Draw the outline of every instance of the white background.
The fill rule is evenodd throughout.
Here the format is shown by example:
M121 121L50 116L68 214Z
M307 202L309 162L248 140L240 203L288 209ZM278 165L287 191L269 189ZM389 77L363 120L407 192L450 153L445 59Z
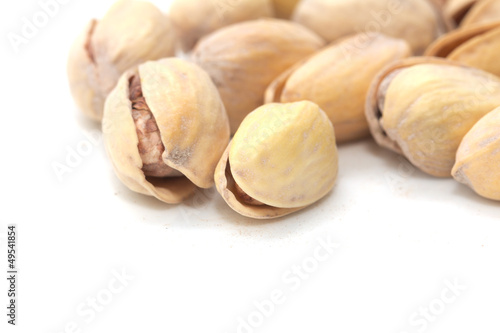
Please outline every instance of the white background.
M319 332L500 332L500 227L498 203L482 199L467 188L449 179L434 179L408 166L405 160L378 147L370 140L340 146L340 174L333 192L313 207L283 219L261 222L244 218L231 211L214 190L202 192L183 205L169 206L154 199L132 193L116 179L100 141L92 145L92 151L60 181L53 169L53 163L64 163L69 151L88 140L85 133L93 133L99 140L98 126L84 119L75 107L68 89L66 74L67 53L72 42L90 18L102 16L112 2L74 0L60 6L58 12L17 54L7 39L7 32L20 33L23 17L30 18L41 9L37 1L3 1L0 6L2 32L1 91L1 172L0 255L2 271L6 272L6 228L9 223L17 223L19 236L18 327L6 325L7 285L5 277L0 282L1 331L49 333L74 332L232 332ZM340 245L331 254L317 247L329 240ZM282 292L281 304L269 305L271 293ZM290 270L303 265L310 273L300 277ZM130 280L120 283L114 276L124 272ZM88 302L97 297L99 311L91 309ZM448 283L458 283L463 290L452 292ZM418 313L430 307L431 317L424 318ZM314 253L320 253L323 261L317 263ZM168 2L157 1L164 10ZM264 304L265 309L258 310L256 303ZM243 328L242 321L254 325Z

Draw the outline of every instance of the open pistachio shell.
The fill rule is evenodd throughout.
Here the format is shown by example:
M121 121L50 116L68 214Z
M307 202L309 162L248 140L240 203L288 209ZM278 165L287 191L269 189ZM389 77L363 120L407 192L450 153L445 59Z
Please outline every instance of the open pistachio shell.
M426 173L439 177L450 177L457 149L463 137L472 126L484 115L500 105L500 78L489 73L440 58L420 57L400 61L381 71L373 82L367 97L366 114L372 134L377 142L382 146L404 155L414 165Z
M461 27L465 27L473 25L480 24L491 23L500 21L500 0L480 0L477 4L473 6L464 18L461 23Z
M273 16L273 10L271 0L240 0L236 1L218 0L174 0L170 8L170 16L175 29L179 37L179 43L182 50L186 52L191 50L201 37L221 28L235 23Z
M342 37L361 32L370 33L381 33L391 37L405 39L409 44L414 54L422 54L428 45L449 29L438 6L433 2L426 0L406 0L402 1L382 0L302 0L297 6L292 18L296 22L300 23L314 31L330 43Z
M365 98L372 80L381 69L393 62L411 56L411 50L406 41L392 38L378 34L367 37L363 34L357 34L325 48L277 78L268 88L266 92L266 103L276 102L287 103L306 100L316 103L328 116L334 126L337 142L345 142L369 136L369 130L364 111L365 105Z
M500 75L500 61L498 61L498 55L500 51L500 20L499 22L472 26L453 31L443 36L432 44L428 49L425 54L429 56L445 57L450 60L459 62L469 66L478 68L487 71L496 75Z
M121 75L130 68L148 60L153 60L174 55L174 35L168 18L159 11L155 6L148 2L129 0L120 0L113 5L101 20L92 20L76 40L71 48L68 60L67 69L71 92L77 105L85 115L94 120L100 121L102 117L105 99L116 84Z
M481 118L464 137L457 152L456 161L452 171L453 176L456 180L469 186L477 193L483 197L495 200L500 200L500 107Z
M299 61L309 56L324 46L325 42L313 32L298 24L284 20L272 19L259 20L235 24L221 29L203 38L196 46L192 55L192 60L207 71L218 88L229 116L232 134L234 133L246 115L264 103L264 96L266 88L276 77Z
M242 215L253 218L266 219L287 215L314 203L326 195L333 187L337 176L338 158L333 127L324 112L315 103L304 101L287 104L267 104L255 110L245 118L219 163L214 176L217 189L229 206Z
M106 102L103 123L103 136L106 148L116 173L123 183L133 191L154 196L167 203L178 203L193 193L197 187L208 188L212 186L215 167L229 141L229 125L222 101L208 75L199 67L181 59L168 58L155 61L146 62L136 69L127 71L120 79L118 85L111 93ZM131 88L137 78L140 78L140 87L142 102L135 100L131 102L131 91L137 91L137 87ZM159 145L160 160L153 164L146 164L145 159L150 157ZM140 113L148 115L143 129L141 125ZM166 177L157 177L158 172L164 173ZM151 176L148 172L155 172L155 176ZM155 167L146 169L146 165Z

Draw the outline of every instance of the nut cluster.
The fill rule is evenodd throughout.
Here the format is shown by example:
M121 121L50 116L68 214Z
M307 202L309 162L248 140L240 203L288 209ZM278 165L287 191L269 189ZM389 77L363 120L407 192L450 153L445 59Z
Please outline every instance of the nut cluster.
M92 20L72 46L67 65L70 88L77 105L87 117L102 123L103 137L108 156L118 178L131 190L173 204L186 200L200 188L216 187L222 198L233 210L245 216L258 219L276 218L304 209L328 195L335 186L338 173L338 144L371 137L381 146L406 157L416 168L434 177L453 177L486 198L500 201L500 0L239 0L174 0L168 13L163 13L150 3L136 0L118 0L101 20Z

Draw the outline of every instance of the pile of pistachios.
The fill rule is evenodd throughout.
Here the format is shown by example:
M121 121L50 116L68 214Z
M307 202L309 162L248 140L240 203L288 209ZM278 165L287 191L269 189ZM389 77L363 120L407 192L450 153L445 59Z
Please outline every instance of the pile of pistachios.
M118 178L131 190L173 204L184 202L200 188L216 187L221 196L233 210L245 216L258 219L276 218L298 211L318 201L333 189L338 175L338 144L372 138L381 146L404 156L417 168L434 177L453 177L487 199L500 200L500 0L174 0L167 14L148 2L133 0L118 0L102 18L91 20L71 47L68 63L68 74L72 95L79 109L89 118L101 123L106 152Z

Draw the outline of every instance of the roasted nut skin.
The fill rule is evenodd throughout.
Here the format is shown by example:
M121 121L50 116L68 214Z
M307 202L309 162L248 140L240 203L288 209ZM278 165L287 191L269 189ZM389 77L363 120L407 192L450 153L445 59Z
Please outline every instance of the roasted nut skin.
M222 101L208 75L196 65L180 59L167 58L156 61L149 61L126 73L121 77L117 86L111 93L106 102L103 123L103 137L106 149L117 175L131 190L153 196L167 203L179 203L195 192L196 186L206 188L213 186L213 177L215 168L229 140L229 125ZM134 119L130 88L136 76L140 77L142 94L149 110L154 118L155 126L149 126L154 133L158 129L164 151L161 155L163 163L184 176L163 178L147 177L144 160L145 154L140 153L141 143L157 145L156 139L152 141L145 136L138 133L137 123ZM155 147L150 146L142 153L146 153Z
M404 39L408 41L415 55L422 54L428 45L448 29L446 24L442 17L437 5L426 0L406 0L402 1L382 0L302 0L297 6L293 15L292 20L304 25L317 33L329 42L361 31L382 33L391 37Z
M372 80L381 69L393 62L411 56L411 49L405 40L395 39L378 34L372 36L359 47L359 39L364 37L361 33L338 42L334 43L320 51L274 80L266 91L266 102L276 102L287 103L304 100L308 100L318 104L327 115L334 125L337 143L345 142L363 138L369 135L369 130L365 115L365 98Z
M483 197L494 200L500 200L500 107L481 118L464 137L457 152L455 164L452 171L453 176L456 180L469 186L478 194Z
M480 118L500 104L500 78L486 72L442 59L421 57L402 60L383 70L373 82L368 95L366 113L373 136L380 145L404 155L414 165L426 173L438 177L450 177L457 149L464 135Z
M266 88L276 77L299 61L319 50L326 43L313 32L295 23L276 19L268 19L241 23L223 28L207 36L198 43L193 52L192 60L207 71L218 88L229 116L232 134L236 131L239 125L246 115L264 103L264 96Z
M233 24L245 21L253 20L265 17L272 17L274 13L270 0L238 0L237 3L224 0L174 0L170 9L170 15L173 25L178 36L179 47L185 52L189 52L202 37L223 27Z
M216 169L215 180L217 190L232 209L245 216L260 219L267 219L286 215L310 205L325 196L333 187L337 177L338 159L333 126L326 115L316 104L306 101L285 104L271 103L258 108L246 117L222 157ZM252 203L250 199L258 201Z
M175 39L169 20L152 3L130 0L120 0L114 4L100 21L92 20L73 44L70 50L67 66L68 77L71 91L76 104L85 115L96 121L101 121L105 100L110 91L114 88L121 75L130 68L148 60L153 60L174 55Z

